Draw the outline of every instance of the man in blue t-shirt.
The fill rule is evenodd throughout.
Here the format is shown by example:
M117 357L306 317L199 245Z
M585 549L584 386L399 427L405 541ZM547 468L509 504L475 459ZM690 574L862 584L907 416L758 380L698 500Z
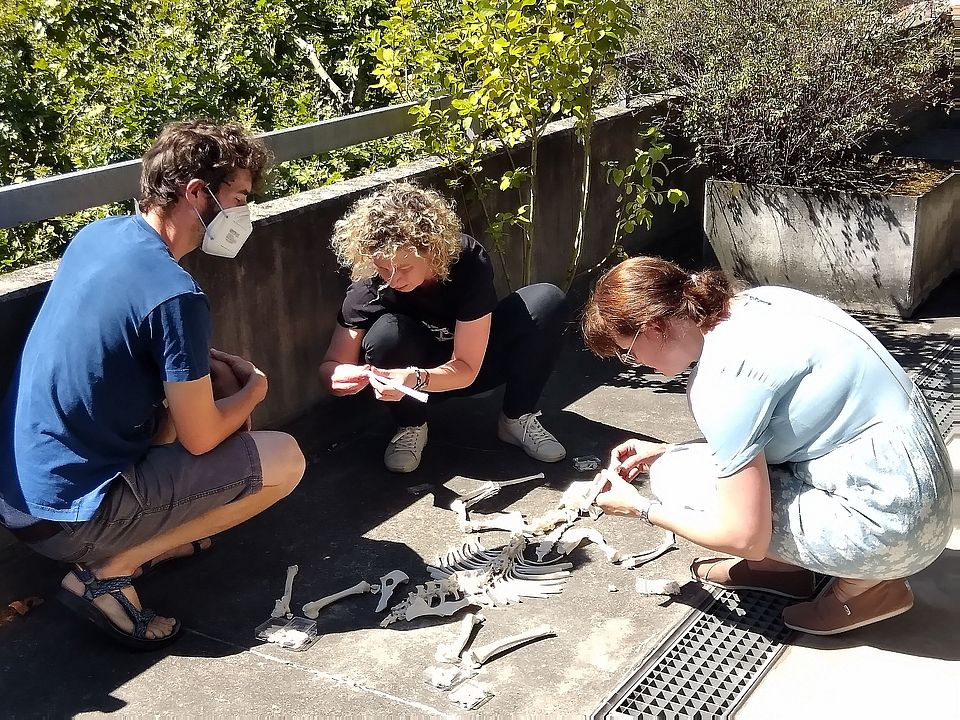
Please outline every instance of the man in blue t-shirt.
M196 248L220 257L234 257L253 230L246 199L262 178L270 156L263 145L236 126L194 121L169 124L144 157L140 187L142 215L104 218L82 229L70 243L26 342L22 356L0 408L0 523L40 554L74 565L61 584L60 600L117 640L138 647L156 647L176 637L180 622L143 609L132 585L133 578L163 561L199 552L211 546L209 536L250 519L292 491L304 472L304 459L295 439L283 433L250 431L249 415L267 394L267 377L247 359L210 349L211 314L206 296L178 261Z

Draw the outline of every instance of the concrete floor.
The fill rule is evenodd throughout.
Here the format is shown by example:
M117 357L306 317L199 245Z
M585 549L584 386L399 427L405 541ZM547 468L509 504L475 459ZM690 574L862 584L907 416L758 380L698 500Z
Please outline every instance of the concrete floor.
M307 451L309 466L303 482L290 498L253 521L221 536L210 554L165 568L138 585L147 605L180 618L188 630L166 652L133 654L108 644L53 601L0 627L0 684L4 716L68 716L117 712L127 715L458 715L448 696L423 682L437 645L454 638L458 619L423 619L379 629L375 595L350 598L323 610L319 623L322 639L305 653L287 651L253 640L253 629L267 617L282 589L286 565L299 564L293 606L402 568L417 583L427 579L425 566L437 553L463 541L448 503L480 481L515 478L544 470L547 481L508 488L473 509L482 513L508 509L535 515L554 507L567 483L579 477L568 459L584 454L605 455L610 447L630 435L678 442L696 436L680 381L667 381L591 357L572 338L544 397L544 423L567 443L568 461L542 466L494 438L499 395L440 403L430 423L430 442L420 471L408 477L384 472L380 456L391 427L381 408L360 398L339 400L291 427ZM558 635L490 661L477 680L495 695L478 715L580 716L595 710L704 594L689 582L679 603L637 595L632 588L636 577L684 578L697 547L682 542L679 549L633 572L609 564L594 546L575 551L573 575L561 596L483 611L488 619L474 643L482 644L544 622L553 625ZM918 606L903 617L830 640L801 639L770 672L739 715L745 718L960 716L960 548L956 547L913 581ZM935 303L915 323L874 322L875 331L914 370L960 327L956 311ZM0 548L0 601L35 595L51 598L63 573L59 567L16 545ZM637 550L657 544L660 532L625 518L603 517L593 523L616 548ZM488 533L482 540L490 548L507 539L503 533ZM956 278L939 297L959 298Z

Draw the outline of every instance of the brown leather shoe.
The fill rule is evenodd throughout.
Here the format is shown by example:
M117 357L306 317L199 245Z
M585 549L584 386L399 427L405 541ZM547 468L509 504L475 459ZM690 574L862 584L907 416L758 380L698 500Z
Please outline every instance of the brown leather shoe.
M794 599L805 599L814 595L816 578L813 572L801 568L785 572L757 570L750 568L746 560L738 558L714 557L695 559L691 565L691 577L702 584L728 590L752 590L770 593Z
M817 600L798 604L787 608L783 611L783 621L786 626L796 630L815 635L833 635L858 628L902 614L913 607L914 597L909 585L904 579L884 581L844 603L838 599L832 588Z

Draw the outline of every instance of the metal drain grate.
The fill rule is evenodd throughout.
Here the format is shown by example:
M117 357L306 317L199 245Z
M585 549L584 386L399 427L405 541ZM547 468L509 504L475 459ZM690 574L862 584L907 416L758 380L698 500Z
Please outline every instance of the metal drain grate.
M645 720L712 720L730 717L745 699L749 691L782 652L785 644L796 633L782 625L782 609L798 601L760 592L717 590L707 608L694 610L675 629L659 648L594 714L593 718L641 718ZM822 577L817 592L825 586L827 579Z
M960 354L957 350L956 338L951 338L940 350L916 375L915 383L927 400L944 438L949 438L951 434L960 432L960 412L957 407L956 382L960 366Z

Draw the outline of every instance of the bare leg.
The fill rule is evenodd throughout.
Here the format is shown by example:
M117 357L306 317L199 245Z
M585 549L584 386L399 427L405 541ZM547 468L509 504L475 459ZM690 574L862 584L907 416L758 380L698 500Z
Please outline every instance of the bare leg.
M276 432L254 432L250 434L256 443L263 472L263 487L259 492L210 511L180 526L164 532L142 544L125 550L89 568L99 579L130 575L145 562L180 547L235 526L257 515L290 493L300 481L305 468L304 458L296 442L291 436ZM106 595L94 601L119 628L127 632L132 631L132 624L117 602ZM167 636L172 630L176 621L158 616L151 621L146 636L152 639ZM63 579L62 586L78 595L83 593L83 585L71 572ZM135 591L132 587L123 591L136 607L142 607Z

